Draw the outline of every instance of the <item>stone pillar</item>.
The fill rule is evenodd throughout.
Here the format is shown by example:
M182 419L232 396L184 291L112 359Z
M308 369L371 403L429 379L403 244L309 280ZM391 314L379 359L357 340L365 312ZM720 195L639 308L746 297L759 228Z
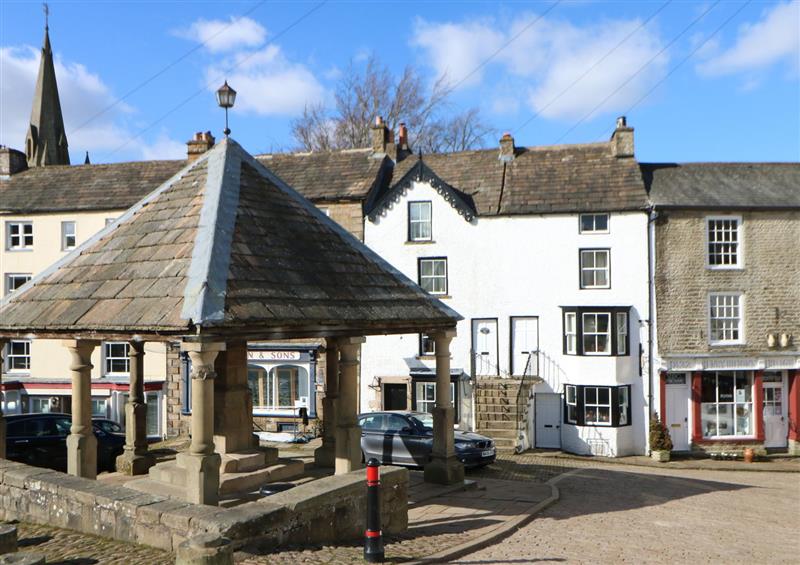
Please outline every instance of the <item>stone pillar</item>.
M130 341L129 346L130 370L130 380L128 401L125 406L126 424L126 442L123 453L116 460L116 467L118 472L128 475L145 475L154 463L154 457L148 453L147 432L147 407L145 403L144 386L144 343L139 341Z
M792 456L800 456L800 370L788 370L788 384L789 388L788 395L788 425L789 429L788 436L788 454Z
M239 452L251 449L258 445L258 440L253 431L253 421L252 400L247 379L247 341L227 342L226 349L216 359L215 367L216 377L213 384L214 394L214 446L217 453L222 454Z
M97 441L95 437L91 420L91 353L100 342L85 340L65 340L61 343L69 350L71 358L70 370L72 379L72 421L71 432L67 439L68 473L75 476L94 479L97 473Z
M0 405L0 458L4 459L6 456L6 423L4 415L2 411L2 405ZM5 366L4 355L5 348L9 340L0 339L0 384L2 384L3 371Z
M339 393L339 350L337 338L326 338L326 361L325 396L322 402L323 406L323 438L322 445L315 450L315 465L322 467L334 467L336 456L335 446L337 421L336 416L336 406Z
M192 363L192 398L191 443L188 452L180 452L176 458L178 466L186 470L186 500L196 504L218 505L219 480L221 459L220 455L214 452L214 380L216 376L214 363L219 352L225 350L225 344L217 342L183 342L182 351L187 351Z
M424 471L425 481L442 484L452 484L464 481L464 466L455 456L454 441L454 408L451 403L450 396L450 343L456 334L454 329L432 333L435 340L436 358L436 404L433 410L434 427L433 446L431 462L426 465Z
M360 468L362 456L360 443L361 439L361 429L357 422L358 407L357 402L359 381L358 377L359 369L358 357L360 345L366 341L363 337L340 338L338 342L341 353L340 361L339 394L336 404L336 415L337 421L335 443L335 475L344 474Z

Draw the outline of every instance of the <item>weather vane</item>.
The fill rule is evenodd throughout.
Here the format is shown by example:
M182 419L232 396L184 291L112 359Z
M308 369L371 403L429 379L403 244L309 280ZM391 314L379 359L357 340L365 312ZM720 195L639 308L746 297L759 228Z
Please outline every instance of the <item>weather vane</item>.
M49 28L49 12L50 14L49 6L47 2L43 2L43 10L45 17L46 28L50 29Z

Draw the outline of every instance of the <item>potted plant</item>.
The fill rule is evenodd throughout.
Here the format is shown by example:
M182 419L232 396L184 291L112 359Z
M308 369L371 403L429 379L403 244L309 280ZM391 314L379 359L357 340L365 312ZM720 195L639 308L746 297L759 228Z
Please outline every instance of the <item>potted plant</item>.
M668 431L665 425L661 422L657 413L651 418L649 432L649 441L652 459L661 462L668 462L670 459L670 455L673 445Z

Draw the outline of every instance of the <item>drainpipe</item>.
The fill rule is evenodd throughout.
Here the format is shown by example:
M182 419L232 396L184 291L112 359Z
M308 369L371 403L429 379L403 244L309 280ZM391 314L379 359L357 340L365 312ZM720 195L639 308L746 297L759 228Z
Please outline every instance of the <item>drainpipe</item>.
M655 258L654 241L654 232L655 224L658 214L652 206L647 208L648 219L647 228L647 257L648 279L648 319L647 321L648 331L648 420L645 426L646 452L649 456L650 451L649 442L649 421L653 414L653 393L654 371L654 337L653 339L655 309L654 274L655 267L654 262Z

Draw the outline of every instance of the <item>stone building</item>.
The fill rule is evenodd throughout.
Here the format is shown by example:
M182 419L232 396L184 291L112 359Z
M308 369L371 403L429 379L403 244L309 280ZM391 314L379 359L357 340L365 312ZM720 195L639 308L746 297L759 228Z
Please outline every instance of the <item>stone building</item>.
M739 451L743 447L786 449L800 454L800 374L800 286L795 275L800 271L800 166L794 164L731 163L642 165L654 211L655 295L657 310L659 377L656 406L669 429L675 450Z

